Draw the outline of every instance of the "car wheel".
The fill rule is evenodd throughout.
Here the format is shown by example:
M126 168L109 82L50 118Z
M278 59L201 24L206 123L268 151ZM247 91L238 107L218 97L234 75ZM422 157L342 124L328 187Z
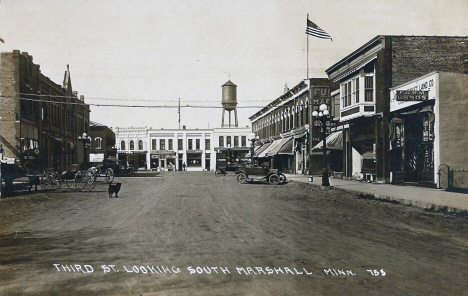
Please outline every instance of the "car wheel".
M237 176L237 182L240 184L242 184L246 183L247 176L245 176L247 175L243 173L239 173Z

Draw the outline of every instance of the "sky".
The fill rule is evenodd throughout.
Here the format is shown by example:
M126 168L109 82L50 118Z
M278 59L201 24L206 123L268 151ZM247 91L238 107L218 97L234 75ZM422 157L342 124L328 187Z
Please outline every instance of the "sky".
M213 0L184 1L178 0L34 0L0 0L0 36L5 42L0 44L1 52L18 50L32 54L34 63L40 65L41 73L62 85L64 72L69 64L73 90L85 97L85 102L91 105L91 120L113 127L146 127L171 129L179 127L178 101L181 105L180 125L189 128L216 128L222 125L222 85L229 80L237 85L238 117L240 127L250 126L250 116L283 94L285 85L291 88L308 77L327 78L325 70L377 35L427 35L468 36L468 0L298 0L292 1L268 0L239 0L235 1ZM309 47L305 33L307 14L311 20L332 36L332 41L309 36ZM120 105L115 107L98 105Z

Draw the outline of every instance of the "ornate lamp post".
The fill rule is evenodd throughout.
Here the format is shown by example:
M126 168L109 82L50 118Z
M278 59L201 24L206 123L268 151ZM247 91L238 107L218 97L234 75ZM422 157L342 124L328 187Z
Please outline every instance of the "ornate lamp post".
M317 119L321 121L322 125L323 133L323 161L324 167L322 171L322 186L330 186L329 180L328 169L326 153L327 152L326 143L326 136L327 120L330 120L331 118L329 114L328 106L325 104L321 104L319 108L319 112L315 111L312 112L312 116Z
M78 140L82 142L83 142L83 164L86 165L87 165L87 157L86 152L87 144L91 143L91 137L89 136L84 132L81 136L78 137Z
M254 165L254 147L255 143L259 138L259 136L256 136L255 133L252 133L249 138L249 139L251 142L250 152L251 154L251 165Z

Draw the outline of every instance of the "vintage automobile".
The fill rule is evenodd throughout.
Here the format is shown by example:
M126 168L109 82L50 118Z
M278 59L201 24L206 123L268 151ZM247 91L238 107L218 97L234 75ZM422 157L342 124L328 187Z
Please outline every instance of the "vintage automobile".
M266 182L270 184L275 185L281 184L286 182L286 176L282 173L275 169L270 169L264 166L246 166L241 168L236 171L237 178L237 182L240 184L250 183L255 181Z
M225 176L229 174L229 172L234 173L235 173L240 169L245 167L245 164L232 163L230 163L225 166L226 167L219 167L215 172L216 177Z

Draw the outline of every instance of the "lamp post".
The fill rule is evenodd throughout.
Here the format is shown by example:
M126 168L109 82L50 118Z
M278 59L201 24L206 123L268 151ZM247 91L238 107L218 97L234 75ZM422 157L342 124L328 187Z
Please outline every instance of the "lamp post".
M87 165L86 145L86 144L91 142L91 138L92 137L88 136L85 132L80 136L78 138L79 141L83 142L83 164L86 165Z
M249 139L251 142L251 149L250 147L251 153L250 151L251 155L251 165L254 165L254 147L255 143L259 138L259 136L256 136L255 133L252 133L249 138Z
M321 104L319 107L319 112L315 111L312 112L312 116L317 119L321 121L322 125L323 133L323 161L324 167L322 171L322 186L330 186L328 172L328 168L326 154L326 131L327 125L326 127L327 120L331 119L330 115L329 117L329 113L328 106L325 104Z

